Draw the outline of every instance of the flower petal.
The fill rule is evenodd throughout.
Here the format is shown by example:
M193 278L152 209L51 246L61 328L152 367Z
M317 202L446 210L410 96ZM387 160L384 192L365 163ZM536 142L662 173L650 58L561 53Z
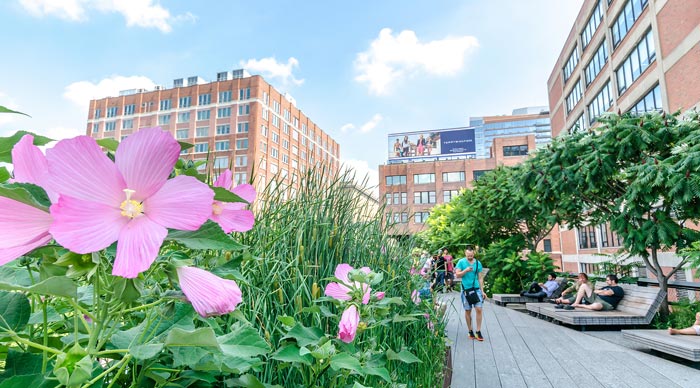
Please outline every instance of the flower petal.
M50 209L51 215L54 219L49 230L59 244L75 252L83 254L97 251L105 248L116 241L122 228L126 225L129 219L121 215L118 208L94 202L86 201L66 196L61 196L56 204L52 205Z
M222 209L220 214L212 214L210 219L219 224L225 233L238 232L244 232L252 229L255 220L252 211L243 209L246 205L242 203L219 203L218 206Z
M46 155L48 162L50 175L48 179L49 188L61 195L66 195L77 199L96 202L118 207L125 198L123 191L126 187L123 178L112 161L104 154L93 138L85 136L79 136L74 138L60 141L52 148L47 150Z
M233 183L231 170L227 169L226 170L222 172L216 180L214 184L215 187L219 187L224 188L230 191Z
M242 293L235 281L221 278L207 271L198 268L185 266L177 268L178 277L181 288L186 297L192 304L195 310L203 317L226 314L234 311L236 307L242 300Z
M362 302L365 305L369 303L370 299L371 288L370 285L366 284L361 284L361 288L364 292Z
M147 270L155 260L163 241L168 233L166 228L152 221L145 216L141 216L133 219L120 231L117 247L117 251L112 273L115 276L119 276L127 278L135 278L142 272Z
M232 192L248 202L251 203L256 199L257 193L253 186L249 184L242 184L233 188Z
M126 187L135 191L133 198L138 201L142 201L157 192L165 183L179 157L180 146L170 133L163 130L159 127L141 129L125 139L119 146L115 155L115 162L125 181Z
M360 318L359 314L355 305L350 305L343 313L340 320L339 325L339 339L345 343L349 343L353 341L355 337L357 330L359 324Z
M350 288L335 282L327 284L324 294L335 299L340 300L347 301L351 300L350 292Z
M366 274L367 274L371 273L371 269L370 268L365 266L366 267L361 267L359 270Z
M193 177L181 175L167 181L158 192L146 199L143 203L143 211L151 220L167 228L172 228L182 230L196 230L211 216L214 192L205 184Z
M47 233L52 221L51 215L47 212L31 206L5 197L0 197L0 237L0 248L8 248L28 244L33 241L38 237Z
M349 277L348 279L349 272L353 270L353 267L348 264L344 263L340 263L336 268L334 274L336 278L342 281L343 283L350 284Z
M46 157L38 147L33 144L34 137L28 133L22 137L18 143L16 143L12 150L13 171L15 182L29 183L37 185L45 189L49 197L54 204L58 200L58 195L53 191L48 189L48 163Z
M28 244L15 246L13 247L0 249L0 265L3 265L31 251L48 243L52 238L47 232Z

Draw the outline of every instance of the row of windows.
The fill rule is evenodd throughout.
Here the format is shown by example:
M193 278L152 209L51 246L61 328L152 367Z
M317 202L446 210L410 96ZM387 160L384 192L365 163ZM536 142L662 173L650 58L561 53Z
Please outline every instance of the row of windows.
M648 0L628 0L620 14L616 18L611 29L612 35L613 46L615 49L625 37L640 16L642 12L648 4Z
M528 146L526 145L515 145L511 146L504 146L503 149L503 153L504 157L511 156L519 156L528 155Z
M628 57L624 60L622 64L616 71L618 91L620 95L644 72L655 59L655 49L652 32L650 29L644 37L630 53Z
M658 84L653 88L633 106L630 110L631 113L640 114L645 112L656 111L661 111L663 108L661 97L660 87Z
M596 227L590 226L578 227L579 249L585 249L598 248L597 232L600 232L600 247L604 248L607 247L617 247L622 246L623 242L621 238L613 231L608 228L607 224L601 224Z
M603 113L609 109L613 102L612 93L610 89L610 82L608 81L599 92L588 106L589 123L592 124Z
M570 77L577 65L579 60L579 56L577 46L575 46L574 49L567 60L566 64L563 70L564 82L566 82Z
M448 172L442 173L442 179L444 183L458 182L462 182L466 181L466 175L464 171L460 171L456 172ZM414 184L420 184L435 183L435 173L429 173L427 174L414 174ZM396 175L394 176L386 176L385 179L386 186L405 185L407 181L405 175ZM517 145L519 146L514 146L506 152L514 152L517 154L511 155L505 155L506 147L504 147L504 156L527 155L527 146ZM473 170L473 180L476 181L484 174L491 170ZM525 153L522 155L522 147L525 147Z
M603 17L603 3L599 0L594 8L593 12L589 18L583 31L581 35L583 50L587 47L596 31Z
M386 205L407 205L407 193L404 192L385 193L385 201ZM436 203L436 195L435 191L429 191L425 192L414 192L414 204ZM459 190L443 190L443 203L448 203L459 194Z
M607 43L604 40L596 51L591 60L584 70L586 81L586 86L590 85L600 72L604 66L607 63L608 57Z
M400 212L395 213L386 213L386 223L404 224L408 224L409 214L406 212ZM424 224L428 219L431 213L427 212L417 212L413 214L414 219L414 223L419 224Z
M573 88L566 98L566 104L567 114L571 112L575 107L578 103L583 95L583 89L581 85L581 81L582 80L578 79L575 84Z

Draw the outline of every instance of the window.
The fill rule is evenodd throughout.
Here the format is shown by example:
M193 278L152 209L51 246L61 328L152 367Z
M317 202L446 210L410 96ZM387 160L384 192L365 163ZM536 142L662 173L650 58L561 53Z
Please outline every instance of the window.
M279 158L279 153L277 148L273 147L271 147L271 152L270 154L272 158L277 159Z
M283 154L282 157L282 162L286 164L289 164L289 156L287 154Z
M290 112L286 109L285 108L283 112L284 118L285 120L290 121L291 117Z
M122 121L122 129L133 129L133 119L126 119Z
M609 229L607 224L600 224L601 238L601 247L619 247L623 245L623 241L617 234L617 233Z
M276 144L279 144L279 134L272 132L272 142Z
M124 105L124 115L133 115L135 112L135 104Z
M425 191L423 192L414 192L414 204L432 204L436 203L436 192L434 191Z
M180 123L189 122L190 118L190 112L179 112L178 115L177 122Z
M513 156L519 156L528 155L528 146L526 145L516 145L512 146L504 146L503 149L503 155L504 157Z
M459 190L447 190L443 191L443 203L448 203L459 194Z
M581 80L579 77L575 83L573 88L566 98L566 104L567 114L571 112L576 106L580 100L583 94L583 90L581 84Z
M195 143L194 152L197 153L203 153L208 152L209 146L210 145L206 142L202 143Z
M615 20L611 29L612 34L613 48L616 48L625 37L637 20L647 5L648 0L628 0L620 13Z
M229 168L229 159L226 155L222 157L216 157L214 160L214 168L221 169L225 169Z
M597 248L596 240L595 227L590 225L578 228L579 240L579 248L582 249Z
M208 131L208 127L199 127L197 128L196 129L196 137L205 137L209 136Z
M442 174L442 178L443 182L447 183L450 182L464 182L466 179L465 172L463 171L459 171L457 172L443 172Z
M406 205L407 203L407 193L405 192L396 192L398 193L393 193L394 204L397 205Z
M239 185L247 183L247 173L243 172L244 173L235 173L234 176L234 183L236 186Z
M293 169L298 169L298 164L297 160L292 159L291 164Z
M655 59L655 49L652 31L650 29L616 71L616 76L618 87L618 92L621 96L632 83L638 79Z
M270 167L270 171L272 174L276 174L278 171L278 165L271 163Z
M216 141L215 144L215 150L218 151L226 151L230 149L230 144L229 140L224 140L222 141Z
M599 0L595 6L591 15L588 20L584 29L581 35L583 50L587 47L596 31L598 27L603 16L603 3Z
M398 176L387 176L385 177L386 183L387 186L398 185L405 185L406 183L406 177L405 175L402 175Z
M299 136L299 132L296 130L295 129L292 133L292 138L293 140L297 140L298 142Z
M101 109L97 108L99 109L95 109L95 111L94 118L96 119L100 118L101 114Z
M250 105L248 104L243 104L238 106L238 115L240 116L245 115L249 115L250 113Z
M99 131L99 123L94 123L93 126L92 132L94 133L98 133Z
M543 251L546 252L552 252L552 248L551 239L544 239L543 242Z
M266 170L266 160L264 159L262 159L259 164L260 169L265 170Z
M473 173L473 180L476 181L482 177L485 174L492 170L474 170Z
M584 70L586 82L586 86L590 85L600 72L607 61L608 57L607 44L605 40L603 42L596 51L592 58Z
M197 120L200 121L205 120L209 120L210 118L210 116L211 110L206 110L202 111L198 111L197 114Z
M188 134L188 129L179 129L177 130L176 131L176 139L186 139L189 137Z
M637 114L641 114L646 112L655 111L662 111L663 109L659 85L658 84L654 87L631 108L630 112Z
M236 148L237 150L246 149L248 148L248 139L239 139L237 140L236 141Z
M116 122L112 121L113 122L106 122L105 125L105 132L112 131L114 131L116 128Z
M272 125L278 128L279 128L279 117L275 115L273 115L272 120Z
M250 88L248 87L249 88L239 89L239 100L249 99L250 97Z
M227 107L223 108L218 108L217 111L217 117L220 118L230 117L231 115L231 107Z
M282 148L283 148L288 150L289 148L289 141L285 139L283 140L282 141Z
M430 213L428 212L416 212L414 215L414 223L419 224L423 224L428 220Z
M435 181L435 174L433 173L430 173L426 174L415 174L413 175L414 179L414 184L419 184L434 183Z
M267 92L263 92L263 102L265 105L269 105L269 94Z
M107 112L106 117L116 117L118 113L118 107L111 107L107 109Z
M273 101L273 111L278 114L280 113L280 107L281 107L279 102L277 101Z
M162 116L158 116L158 124L161 125L166 125L170 123L171 116L169 115L160 115Z
M225 91L219 92L219 97L218 102L221 103L226 102L230 102L232 99L232 93L229 89L229 91Z
M289 134L289 126L285 121L283 124L283 131L285 134Z
M248 122L244 122L242 123L238 123L237 126L237 133L248 133L249 131L249 124Z
M268 135L268 127L265 125L261 125L261 133L263 137L267 137Z
M236 156L235 159L235 167L246 167L247 165L247 156L243 155L241 156Z
M296 146L292 146L292 154L294 155L298 155L298 147Z
M268 120L269 118L269 113L268 109L264 108L262 110L262 117L264 120Z
M589 123L593 124L597 118L603 113L609 109L613 102L611 93L610 88L610 82L607 82L602 88L600 92L596 96L588 107Z
M207 93L208 94L200 94L198 98L198 104L199 106L208 105L211 103L211 94Z
M563 69L564 83L568 80L576 67L579 61L578 46L575 46L568 59Z
M586 273L589 274L595 274L600 273L600 265L596 263L579 263L580 269L579 273L580 272Z
M224 125L217 125L216 128L216 135L223 135L230 134L230 125L226 124Z
M165 100L160 100L160 110L162 111L171 109L171 100L169 99L163 99Z
M181 108L191 107L191 97L189 96L185 96L187 97L180 97L178 106Z

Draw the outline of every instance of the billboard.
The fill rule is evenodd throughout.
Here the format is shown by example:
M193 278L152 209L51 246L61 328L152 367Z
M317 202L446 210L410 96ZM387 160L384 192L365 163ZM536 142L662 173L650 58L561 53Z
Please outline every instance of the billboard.
M455 154L476 153L474 128L461 128L459 129L433 130L432 131L389 134L389 147L388 149L389 159L412 158L417 158Z

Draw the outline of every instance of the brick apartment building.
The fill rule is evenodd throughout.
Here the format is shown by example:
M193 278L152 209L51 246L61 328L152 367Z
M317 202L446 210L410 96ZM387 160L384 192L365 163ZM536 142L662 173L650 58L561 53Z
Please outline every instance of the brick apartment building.
M193 148L182 152L182 158L194 160L209 160L200 169L215 172L231 167L236 184L253 182L260 192L269 182L278 182L284 187L293 187L295 182L306 169L323 164L332 172L339 171L340 145L305 115L290 96L279 92L258 75L250 76L244 69L217 73L216 82L207 82L198 76L175 79L171 88L156 86L154 91L139 89L122 91L119 96L91 100L86 133L96 139L109 138L121 140L141 128L157 126L170 131L178 141L194 144Z
M578 129L586 129L595 125L596 118L603 112L642 112L656 110L671 112L700 107L700 2L693 0L585 0L548 81L552 136ZM560 232L564 270L594 272L598 263L606 259L594 254L616 251L621 241L604 225L592 225ZM678 259L673 252L662 252L661 264L668 267L678 263ZM692 269L677 272L677 280L692 280Z

